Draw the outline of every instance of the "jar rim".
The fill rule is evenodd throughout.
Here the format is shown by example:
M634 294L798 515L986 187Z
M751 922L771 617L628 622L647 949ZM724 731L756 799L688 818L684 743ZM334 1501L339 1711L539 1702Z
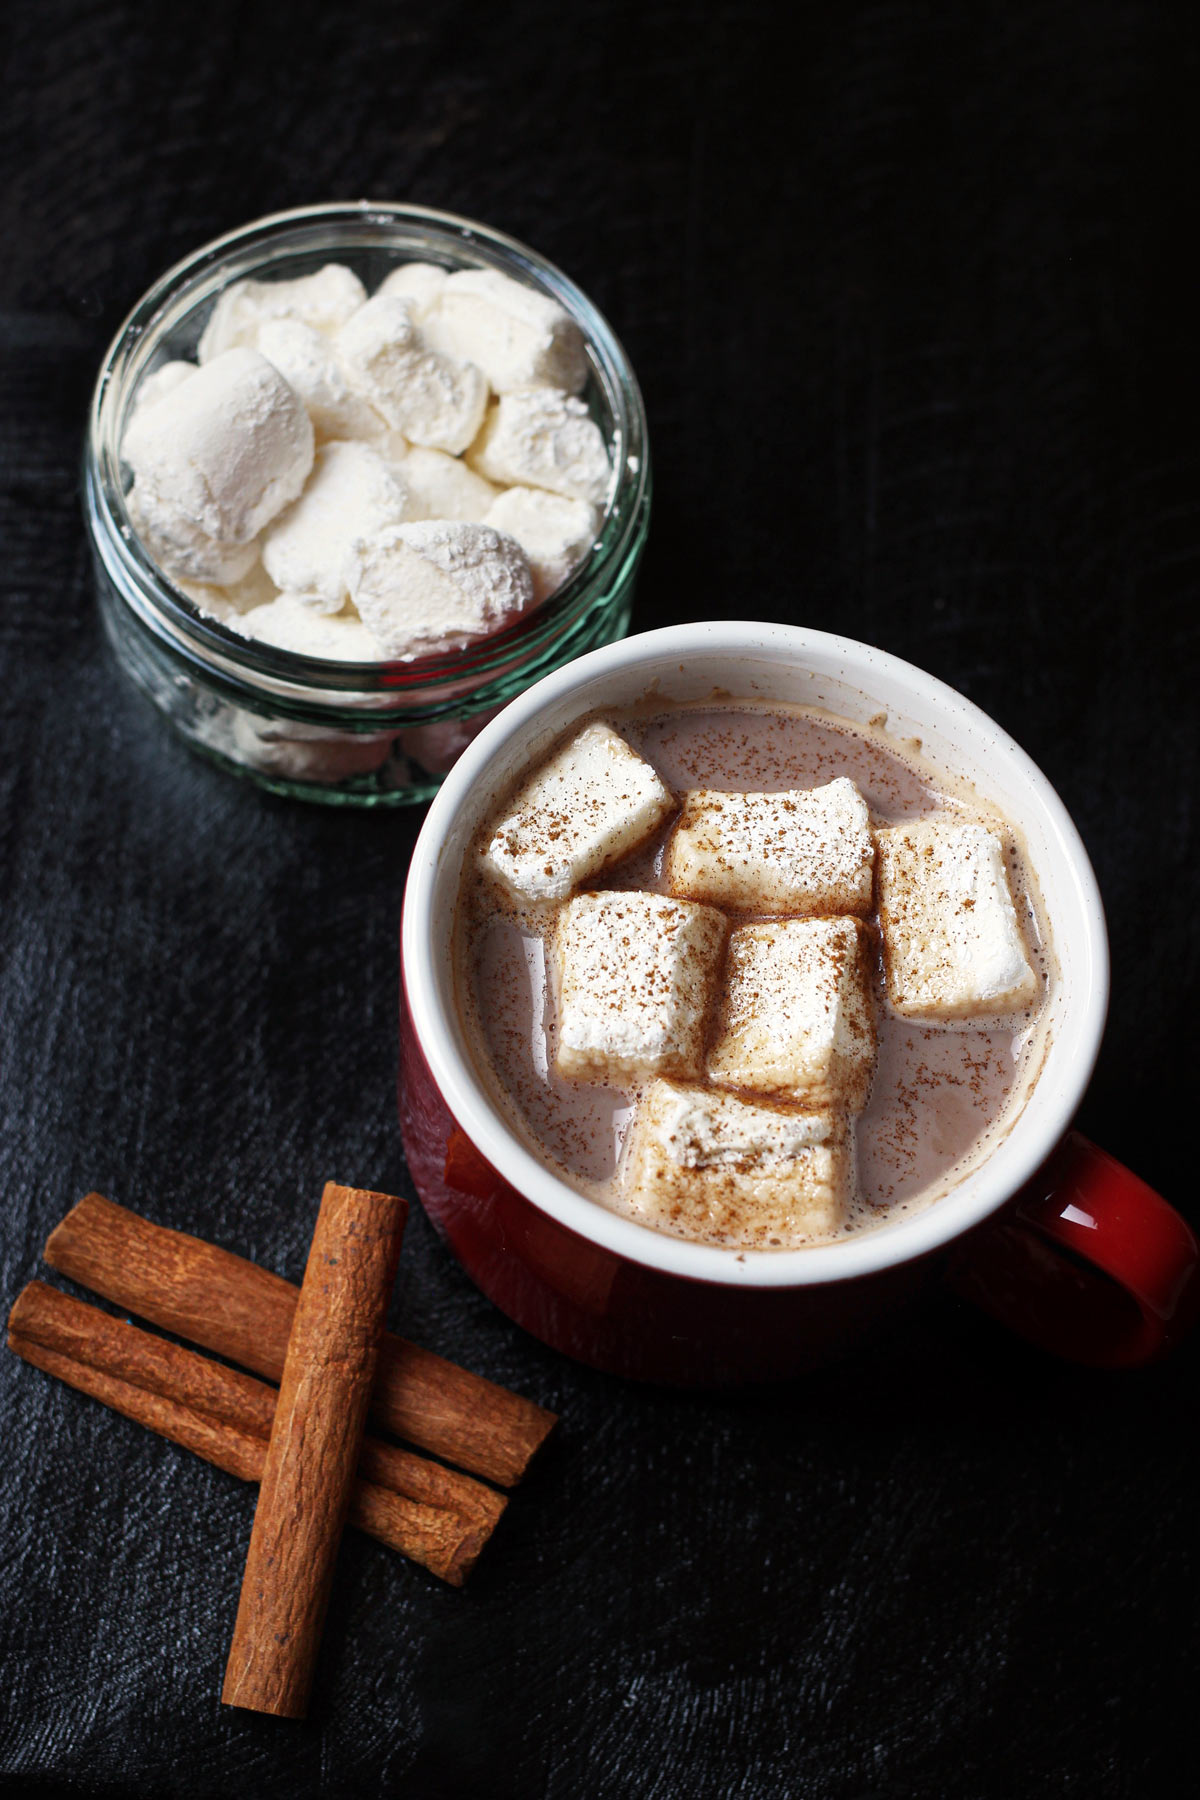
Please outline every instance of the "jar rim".
M488 680L543 651L592 601L597 586L624 564L643 528L650 476L645 406L632 364L604 314L562 270L518 239L462 215L405 202L359 200L321 203L265 215L208 242L168 268L147 290L120 325L103 359L91 401L85 452L84 499L89 533L116 589L147 626L194 662L257 686L306 698L363 696L434 699L448 687ZM150 357L168 331L226 285L230 260L238 264L233 279L251 278L275 257L320 254L323 233L349 227L348 249L393 248L387 235L405 227L425 233L428 250L468 245L479 253L475 265L516 272L564 306L583 332L590 374L598 383L612 415L614 482L590 553L558 590L511 626L463 649L408 661L354 662L319 658L250 639L204 614L148 554L130 520L120 477L120 442L131 397Z

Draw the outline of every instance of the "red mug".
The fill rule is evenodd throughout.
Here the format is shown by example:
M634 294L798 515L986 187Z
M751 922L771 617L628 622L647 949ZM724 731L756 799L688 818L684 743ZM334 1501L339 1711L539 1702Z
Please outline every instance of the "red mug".
M565 1354L622 1375L689 1384L783 1377L816 1366L882 1328L933 1283L944 1280L1033 1343L1079 1362L1118 1368L1146 1363L1163 1354L1190 1324L1200 1293L1197 1241L1184 1219L1133 1174L1068 1127L1094 1067L1108 1002L1107 944L1100 898L1083 844L1051 785L1014 741L959 693L893 656L844 638L778 625L719 621L674 627L609 645L551 674L504 709L458 760L431 807L412 857L403 915L400 1116L406 1154L416 1189L437 1230L478 1286L515 1321ZM716 688L732 698L815 705L856 722L886 716L896 738L920 738L934 761L964 776L1022 832L1043 895L1057 962L1044 1063L1008 1133L952 1191L918 1215L828 1244L799 1250L739 1253L658 1233L591 1202L558 1177L505 1122L475 1065L455 999L450 937L463 860L483 819L512 783L576 718L653 694L664 702L702 699Z

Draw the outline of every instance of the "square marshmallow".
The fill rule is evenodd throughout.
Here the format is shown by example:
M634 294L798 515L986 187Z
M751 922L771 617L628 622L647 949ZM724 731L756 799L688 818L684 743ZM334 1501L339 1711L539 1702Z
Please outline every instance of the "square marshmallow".
M545 763L519 791L497 824L482 853L483 865L520 899L539 902L564 898L578 885L638 846L655 831L673 807L673 796L650 765L606 723L591 723Z
M408 493L406 520L410 522L431 519L441 519L465 522L491 522L487 517L489 509L497 499L498 490L466 465L461 459L435 449L414 445L398 464L398 473ZM495 529L517 536L509 527L497 520Z
M698 1075L703 1056L705 1023L726 928L724 917L714 909L645 892L614 891L578 894L561 909L555 935L558 993L557 1070L568 1078L614 1086L650 1074Z
M498 395L529 387L550 387L577 394L586 383L587 363L582 331L562 306L548 295L490 268L452 272L442 283L426 318L429 341L445 355L479 366Z
M720 1244L762 1248L789 1247L835 1233L844 1222L853 1187L853 1150L844 1118L834 1113L786 1111L749 1103L719 1091L655 1080L638 1100L625 1157L625 1198L633 1215L650 1227Z
M262 564L280 592L293 594L322 612L334 614L343 610L355 571L355 555L358 542L405 518L408 497L402 477L366 443L333 441L317 449L312 472L300 496L266 528L262 541Z
M535 387L502 394L489 411L466 457L480 475L501 486L522 485L545 489L602 507L607 502L612 472L604 436L582 400L555 388Z
M866 805L853 781L843 777L814 789L763 793L735 793L694 790L684 796L681 817L669 843L665 867L670 893L742 911L803 915L865 914L871 906L874 855Z
M252 279L235 282L220 292L198 345L197 357L201 366L233 347L257 348L259 331L267 324L280 319L297 320L323 332L332 334L366 302L366 291L359 277L345 265L329 264L312 274L294 279L261 281Z
M707 1067L710 1078L720 1084L756 1091L813 1107L859 1112L866 1103L875 1064L876 1038L871 996L868 933L856 918L784 920L735 929L730 939L721 1018Z
M437 305L448 278L449 271L443 266L418 262L402 264L392 271L376 289L376 293L401 298L410 304L418 321L423 321Z
M350 387L392 428L413 443L457 454L473 442L484 419L488 397L487 379L473 365L456 363L434 351L426 341L411 304L404 300L382 292L363 304L338 331L333 342L334 352Z
M965 1019L1010 1012L1028 1006L1036 997L1039 982L1029 960L1008 883L1002 839L981 824L957 824L943 817L906 824L878 832L879 902L888 998L893 1009L904 1016L937 1020Z
M534 579L535 599L541 601L561 586L592 548L599 523L599 513L589 502L551 493L547 490L516 485L498 494L484 516L486 522L516 539L528 557Z

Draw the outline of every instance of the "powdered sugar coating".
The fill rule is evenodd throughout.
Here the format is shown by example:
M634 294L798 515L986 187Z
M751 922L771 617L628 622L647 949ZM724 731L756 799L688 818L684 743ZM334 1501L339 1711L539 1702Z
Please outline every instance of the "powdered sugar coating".
M536 486L602 506L611 485L611 469L603 435L581 400L555 389L530 387L502 395L490 411L467 457L477 471L497 484Z
M599 521L596 508L587 501L551 493L547 490L518 485L500 492L485 515L486 522L514 537L526 552L533 573L536 599L543 599L560 587L589 551L594 541Z
M197 373L197 365L181 360L171 360L162 364L143 379L134 397L133 406L134 413L153 404L157 401L164 398Z
M440 265L417 262L410 262L393 269L378 287L375 293L402 299L409 303L418 322L422 322L435 306L447 282L449 271Z
M413 446L397 465L409 495L406 519L413 522L428 519L449 519L488 523L520 541L518 534L508 529L501 520L487 517L497 495L496 488L470 468L463 460L424 446Z
M234 715L233 741L242 757L260 772L279 779L311 781L329 785L350 777L369 775L387 759L391 744L391 734L343 734L290 721L271 721L241 710Z
M241 629L241 616L256 607L268 604L278 597L277 590L260 561L256 561L247 573L239 580L222 585L206 584L181 579L179 584L203 614Z
M353 392L337 359L329 336L299 319L283 318L268 321L257 334L256 348L274 364L305 405L318 439L371 438L384 433L384 421L361 396Z
M358 544L389 525L402 523L409 499L401 476L364 443L333 441L317 450L312 474L301 495L263 534L262 561L276 587L329 614L341 611L349 595Z
M261 281L249 279L233 283L219 294L196 351L201 366L233 347L257 347L259 330L271 320L295 319L325 333L336 331L366 301L366 291L359 277L342 264L327 264L313 274L288 280Z
M121 454L134 473L140 507L153 532L167 545L185 548L197 533L221 547L246 545L300 492L312 466L314 451L313 429L301 402L274 366L254 350L234 349L213 360L150 406L135 412L125 433ZM204 580L200 568L181 570Z
M327 660L358 662L379 661L383 654L381 646L361 620L349 611L333 615L321 613L303 600L288 594L279 594L276 598L241 615L236 626L246 635L285 650Z
M494 392L502 394L533 386L547 386L573 394L582 389L588 372L583 337L578 325L555 299L492 268L454 271L440 286L424 317L430 344L460 361L468 361L481 368Z
M297 279L237 280L217 296L198 349L199 365L176 360L143 377L127 419L126 443L135 478L126 496L132 523L150 553L207 614L241 630L244 616L280 596L340 615L352 583L348 546L364 544L352 572L391 656L408 660L460 649L504 627L559 588L593 541L598 523L593 503L525 485L511 505L513 531L498 517L493 528L508 547L484 560L459 544L450 564L428 545L411 546L379 581L384 526L445 521L483 524L501 491L461 453L480 438L490 392L486 375L462 354L459 329L493 356L495 383L554 380L550 406L563 429L556 448L569 482L597 448L600 479L607 492L609 473L604 439L581 404L564 391L582 381L588 367L582 332L556 298L496 271L411 262L392 269L369 300L357 273L333 262ZM187 413L174 414L171 429L145 458L146 423L165 405L195 405L207 381L225 378L235 358L257 358L307 443L308 474L264 469L260 446L245 441L264 432L259 400L223 396L200 470L187 463ZM352 492L349 456L312 456L317 445L351 451L365 485ZM289 638L299 627L291 604L264 617L269 630L283 617ZM248 600L232 591L255 572L270 588ZM179 436L190 487L171 470ZM380 461L408 495L400 512ZM455 597L425 564L460 589ZM416 617L424 600L433 605L427 620ZM520 536L537 545L532 560Z
M479 369L439 354L426 342L412 304L393 295L377 294L357 311L337 333L333 346L350 385L391 426L413 443L457 453L466 449L480 429L488 401L488 384Z
M505 627L531 604L534 590L528 563L517 542L486 526L470 522L435 520L387 527L358 543L350 585L351 601L388 656L399 661L455 650Z
M222 586L238 584L259 566L259 544L256 538L246 543L221 544L188 521L177 506L160 500L152 488L136 480L124 499L132 527L150 555L186 592L189 582Z

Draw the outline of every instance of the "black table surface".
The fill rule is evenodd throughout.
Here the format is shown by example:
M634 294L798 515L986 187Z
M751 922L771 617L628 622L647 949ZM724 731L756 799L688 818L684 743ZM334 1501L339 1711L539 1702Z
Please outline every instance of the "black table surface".
M1107 905L1115 965L1110 1029L1079 1123L1192 1214L1196 613L1200 535L1195 282L1198 38L1185 8L1015 0L982 6L645 4L201 7L47 0L10 9L0 122L0 557L3 1126L2 1302L37 1272L47 1230L90 1187L298 1276L325 1178L411 1193L395 1122L397 919L417 814L355 815L279 802L191 757L116 675L95 611L76 480L84 412L98 360L126 309L176 257L251 216L328 197L408 198L482 218L542 248L597 298L643 379L658 477L636 626L728 615L797 621L884 645L958 686L1012 732L1053 780L1082 829ZM947 1297L916 1315L880 1349L788 1387L711 1397L633 1386L574 1365L523 1334L472 1287L414 1206L391 1321L407 1334L560 1410L562 1429L461 1594L364 1539L344 1542L310 1720L297 1726L228 1712L217 1702L252 1514L252 1491L7 1356L0 1357L0 1790L16 1795L828 1797L1169 1794L1197 1669L1195 1343L1154 1371L1106 1376L1051 1362Z

